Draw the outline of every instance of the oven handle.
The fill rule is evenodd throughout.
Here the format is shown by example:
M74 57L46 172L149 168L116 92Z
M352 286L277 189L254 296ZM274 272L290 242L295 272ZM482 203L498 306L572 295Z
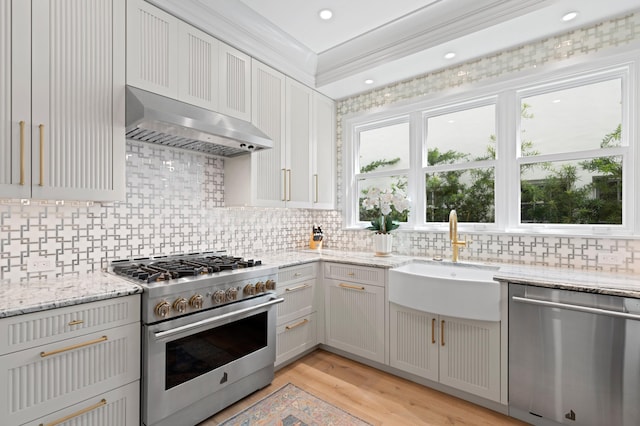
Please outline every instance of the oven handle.
M276 304L284 302L284 298L276 298L260 304L234 311L214 317L209 318L193 323L163 331L154 333L155 340L158 340L169 337L190 330L198 328L226 319L240 315Z
M526 298L516 296L512 296L512 300L515 302L524 303L555 308L572 310L576 311L610 316L634 320L640 320L640 315L597 308L590 307L543 300Z

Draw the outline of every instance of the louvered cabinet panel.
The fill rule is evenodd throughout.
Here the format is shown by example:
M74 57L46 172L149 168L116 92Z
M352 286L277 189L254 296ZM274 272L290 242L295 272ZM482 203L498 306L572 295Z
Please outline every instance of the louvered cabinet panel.
M37 198L75 200L115 200L124 198L124 152L125 148L124 125L124 0L88 0L80 2L69 0L34 0L32 13L34 29L32 43L32 128L34 154L32 159L33 175L32 197Z
M314 91L313 96L313 101L312 130L313 134L312 145L312 163L313 167L312 184L312 207L318 209L333 209L335 204L335 105L334 101Z
M127 65L127 84L146 90L176 99L178 95L178 19L143 0L127 0Z
M218 110L218 66L218 40L199 30L181 21L178 26L179 45L178 50L178 99L182 101L212 110Z
M277 327L276 333L276 357L275 366L277 367L290 360L296 356L312 348L317 345L316 330L316 314L314 313L299 318L295 320Z
M390 315L389 326L390 344L390 362L391 366L434 381L438 381L439 375L439 326L437 316L389 303Z
M8 198L29 198L31 193L31 169L30 165L31 151L30 127L31 115L31 71L30 67L31 37L31 2L16 0L3 0L0 4L0 196Z
M287 77L286 84L286 111L287 177L287 207L311 208L311 121L312 90L305 86Z
M443 332L440 350L440 382L479 396L496 401L500 400L500 322L473 321L456 318L441 316L440 321Z
M294 320L299 317L310 314L314 309L315 279L294 283L284 286L279 286L277 292L279 296L285 299L283 303L277 305L277 325L282 324Z
M52 424L58 424L66 426L136 426L140 424L139 415L139 380L129 384L86 400L28 423L24 426L38 426ZM66 418L65 422L57 423Z
M324 276L327 278L342 280L354 281L360 283L369 284L379 286L385 286L386 270L383 268L356 266L344 263L331 263L327 262L325 265Z
M86 399L89 395L97 395L118 387L138 380L140 376L140 324L134 324L101 331L6 355L0 357L0 383L6 384L0 388L0 412L6 413L4 420L9 424L21 424Z
M220 69L219 92L220 96L219 101L219 112L247 121L251 121L251 58L247 55L221 42L219 46L220 58L219 65Z
M0 341L0 355L30 348L81 335L132 323L140 323L140 295L133 295L125 297L54 309L26 315L21 315L0 319L0 329L3 337Z
M351 282L334 280L325 280L327 345L379 362L385 362L385 294L384 287L380 287Z

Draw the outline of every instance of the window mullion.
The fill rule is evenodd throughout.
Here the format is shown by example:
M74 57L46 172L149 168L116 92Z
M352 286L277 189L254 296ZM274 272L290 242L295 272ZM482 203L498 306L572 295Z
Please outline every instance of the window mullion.
M497 116L496 130L497 136L497 163L495 177L496 227L503 230L517 226L519 219L519 212L518 207L520 202L519 171L516 161L519 151L518 147L520 142L519 131L520 116L519 111L519 104L514 90L502 93L498 98L496 110Z

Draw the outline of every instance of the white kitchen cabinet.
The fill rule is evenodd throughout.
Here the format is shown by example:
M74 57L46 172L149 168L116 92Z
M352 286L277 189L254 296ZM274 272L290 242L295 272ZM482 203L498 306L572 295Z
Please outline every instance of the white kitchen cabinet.
M232 47L220 42L219 47L219 90L220 98L218 111L224 114L238 118L247 121L251 121L251 100L252 96L251 89L251 58L242 52Z
M0 409L7 424L37 423L45 418L47 422L75 414L81 419L88 407L92 410L91 421L81 424L112 425L139 425L140 332L140 295L119 298L11 317L0 320L0 329L7 338L0 349L0 382L6 385L0 387ZM121 412L125 409L136 414ZM127 419L127 423L120 422L119 419Z
M385 278L384 269L354 266L346 264L326 263L324 273L326 328L326 345L381 363L385 362L386 333L385 328Z
M317 345L317 332L316 317L317 305L316 301L317 273L317 263L310 263L301 265L284 268L279 271L276 291L279 296L285 299L283 303L277 305L277 317L276 360L275 365L277 367L292 359L296 356Z
M313 96L312 143L312 202L313 208L320 209L333 209L335 204L335 104L333 100L324 96L317 92L313 92Z
M177 99L192 104L211 110L217 111L219 98L219 41L207 34L181 21L178 24L178 62L179 66L178 75L178 92Z
M390 303L390 365L413 374L495 401L500 401L500 322L469 320L427 313Z
M124 60L125 0L90 0L80 3L70 0L51 2L46 0L20 1L3 1L1 8L0 53L2 57L2 93L0 153L1 151L0 197L11 197L66 200L89 200L106 201L123 199L125 190L124 154L125 150L124 123L124 101L125 65Z
M286 202L288 207L309 208L311 203L311 183L312 179L311 158L312 125L311 120L313 90L287 77L286 82L286 169L284 186Z

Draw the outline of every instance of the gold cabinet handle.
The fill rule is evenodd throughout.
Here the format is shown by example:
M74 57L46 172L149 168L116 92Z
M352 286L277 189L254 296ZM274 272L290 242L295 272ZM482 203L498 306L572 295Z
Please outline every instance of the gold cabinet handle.
M362 291L366 290L364 286L360 286L352 285L344 283L340 283L339 286L339 287L357 290Z
M445 331L445 320L441 320L441 346L445 346L444 329Z
M432 318L432 344L434 344L436 343L435 332L435 327L436 319L434 318Z
M89 412L106 405L107 403L106 399L102 399L99 402L76 412L68 415L64 417L50 423L45 424L41 423L40 426L56 426L65 422L71 419L82 415Z
M294 277L298 277L302 275L301 273L297 272L295 274L294 272Z
M73 326L82 324L85 322L82 320L73 320L68 323L69 326Z
M25 137L25 121L19 121L20 131L20 180L19 184L24 186L25 182L25 176L24 159Z
M303 320L295 324L288 326L285 327L286 330L291 330L298 327L303 325L309 322L309 320L307 319L303 319Z
M315 184L315 198L314 203L318 203L318 193L319 189L318 178L318 174L314 174Z
M291 175L291 169L287 169L288 177L288 190L289 190L288 194L287 201L291 201L291 194L292 190L291 183L292 178Z
M62 348L47 352L41 352L40 355L42 357L46 357L80 348L103 342L108 340L107 336L102 336L100 338L70 346Z
M285 292L290 292L300 290L309 287L309 285L307 284L303 284L295 287L285 289Z
M44 130L44 124L40 124L39 127L39 133L40 139L39 137L40 153L40 162L39 160L40 175L39 186L44 186Z
M353 272L348 272L347 275L350 276L355 276L355 273Z
M287 201L287 181L286 168L285 170L284 168L280 170L283 172L283 196L282 201Z

